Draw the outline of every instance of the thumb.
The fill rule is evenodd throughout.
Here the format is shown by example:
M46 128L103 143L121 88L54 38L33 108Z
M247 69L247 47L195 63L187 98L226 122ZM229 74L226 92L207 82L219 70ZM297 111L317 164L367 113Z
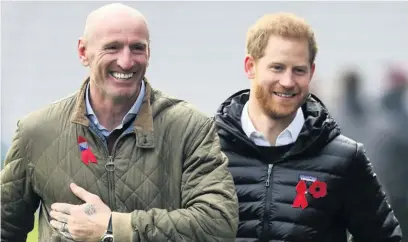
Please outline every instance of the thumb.
M91 201L95 195L91 193L90 193L81 187L76 185L75 183L71 183L70 186L70 187L72 191L77 197L86 202L91 202Z

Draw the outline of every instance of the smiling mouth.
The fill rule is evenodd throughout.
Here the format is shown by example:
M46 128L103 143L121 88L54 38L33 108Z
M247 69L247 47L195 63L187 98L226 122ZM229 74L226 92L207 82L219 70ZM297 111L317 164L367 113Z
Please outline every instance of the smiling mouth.
M295 94L297 93L287 93L277 92L273 92L274 94L280 97L287 98L291 98L297 95Z
M112 72L108 73L113 77L118 80L128 80L133 77L135 73L134 72L128 73Z

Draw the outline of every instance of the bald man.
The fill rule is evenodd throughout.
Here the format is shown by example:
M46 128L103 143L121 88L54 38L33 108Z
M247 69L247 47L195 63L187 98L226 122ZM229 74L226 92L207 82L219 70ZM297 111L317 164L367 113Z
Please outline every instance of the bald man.
M140 12L121 4L110 4L94 11L88 17L83 37L78 41L78 53L81 63L90 69L90 73L77 93L31 113L19 121L15 137L5 160L5 167L1 172L1 241L23 242L33 227L34 214L40 203L39 226L39 241L200 241L234 241L238 222L238 203L232 178L227 169L228 160L220 150L213 120L198 111L188 103L170 96L152 87L145 74L150 59L149 30L146 20Z

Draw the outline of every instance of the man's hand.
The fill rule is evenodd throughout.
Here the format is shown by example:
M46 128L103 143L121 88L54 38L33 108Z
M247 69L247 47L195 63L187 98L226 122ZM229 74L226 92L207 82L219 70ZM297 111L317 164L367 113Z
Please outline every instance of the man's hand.
M52 219L50 222L52 226L62 233L65 236L73 239L76 241L87 241L91 242L96 241L100 241L107 228L111 212L110 208L104 204L100 198L96 195L89 192L73 183L69 185L73 193L82 200L87 203L80 205L73 205L65 203L52 203L50 215Z

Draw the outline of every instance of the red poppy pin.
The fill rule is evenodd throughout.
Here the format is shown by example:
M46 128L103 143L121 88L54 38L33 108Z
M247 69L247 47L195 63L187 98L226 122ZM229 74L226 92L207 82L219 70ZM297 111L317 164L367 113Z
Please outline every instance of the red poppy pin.
M306 193L309 192L315 199L323 197L327 195L327 187L326 183L315 179L308 189L307 188L306 181L304 180L299 181L296 187L296 196L294 201L292 205L295 208L300 207L303 209L307 207L308 206L308 202L306 198Z
M96 157L95 156L92 152L85 138L81 136L79 136L78 139L78 144L80 149L81 155L81 159L85 165L87 165L90 163L88 162L97 163Z

